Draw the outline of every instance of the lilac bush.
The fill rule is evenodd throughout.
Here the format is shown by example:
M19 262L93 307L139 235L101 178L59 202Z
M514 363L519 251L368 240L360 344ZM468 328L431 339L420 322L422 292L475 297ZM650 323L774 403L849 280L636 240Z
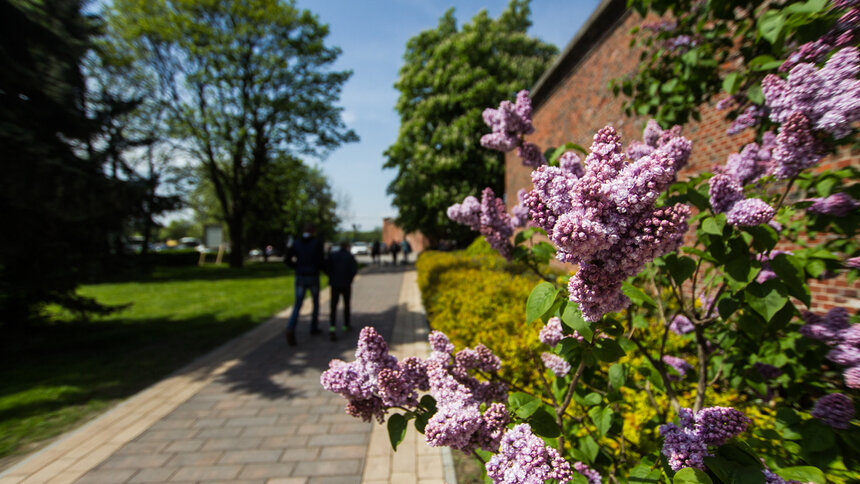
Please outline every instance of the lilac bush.
M448 208L448 217L480 233L505 259L524 264L543 278L525 303L525 324L543 324L530 359L538 379L527 386L503 380L498 373L502 362L484 345L459 350L440 332L430 333L431 357L396 361L373 329L363 329L354 362L333 361L322 377L323 386L346 397L348 413L366 420L387 418L393 446L409 419L433 446L449 446L483 460L488 479L497 483L589 482L686 482L845 483L860 480L855 406L860 388L860 321L843 306L817 314L809 281L857 276L860 258L857 168L823 170L818 162L841 146L855 141L860 112L860 61L856 2L843 1L809 15L834 22L819 41L795 42L796 52L759 68L759 102L750 86L732 90L719 107L738 110L730 131L755 130L755 139L742 145L711 173L678 180L694 148L677 125L666 130L653 120L645 125L641 139L623 145L621 134L611 125L598 130L587 150L571 145L543 151L524 137L534 131L527 90L482 113L491 132L481 138L483 147L517 154L531 171L532 189L519 192L512 213L490 188ZM671 51L696 52L700 38L675 35L660 45ZM551 256L573 270L566 280L543 273ZM677 29L666 20L653 29Z

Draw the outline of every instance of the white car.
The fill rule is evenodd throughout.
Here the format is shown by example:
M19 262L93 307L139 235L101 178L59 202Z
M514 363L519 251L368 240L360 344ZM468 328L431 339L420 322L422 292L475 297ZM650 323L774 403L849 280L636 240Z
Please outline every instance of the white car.
M351 253L354 255L369 255L369 250L368 245L364 242L355 242L351 247Z

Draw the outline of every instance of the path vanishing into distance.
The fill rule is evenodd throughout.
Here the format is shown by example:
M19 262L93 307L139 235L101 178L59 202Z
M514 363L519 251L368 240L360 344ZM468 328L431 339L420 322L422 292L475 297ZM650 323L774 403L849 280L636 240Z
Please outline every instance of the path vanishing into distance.
M391 352L398 358L429 355L428 330L413 266L366 266L353 282L351 333L338 332L338 341L330 342L326 331L312 338L309 333L310 301L306 298L297 332L298 346L287 347L283 331L292 308L286 309L254 329L210 352L162 381L138 393L91 422L67 434L0 474L0 484L61 483L97 484L222 482L265 484L432 484L456 482L449 450L429 447L412 427L396 453L392 452L385 426L361 421L344 413L345 399L321 388L319 377L333 357L352 361L360 328L371 325L391 343ZM320 296L320 326L325 330L328 324L328 288ZM285 295L294 288L284 287Z

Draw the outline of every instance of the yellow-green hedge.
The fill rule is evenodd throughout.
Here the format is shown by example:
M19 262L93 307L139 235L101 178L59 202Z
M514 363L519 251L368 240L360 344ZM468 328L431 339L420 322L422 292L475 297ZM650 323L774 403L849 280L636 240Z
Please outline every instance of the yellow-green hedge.
M505 378L527 386L538 381L539 376L532 355L541 352L538 336L541 324L525 325L525 303L538 278L523 273L522 268L507 264L501 257L484 251L480 244L475 244L465 251L449 252L425 251L417 260L418 280L424 305L432 329L444 332L458 349L483 343L505 362L501 374Z

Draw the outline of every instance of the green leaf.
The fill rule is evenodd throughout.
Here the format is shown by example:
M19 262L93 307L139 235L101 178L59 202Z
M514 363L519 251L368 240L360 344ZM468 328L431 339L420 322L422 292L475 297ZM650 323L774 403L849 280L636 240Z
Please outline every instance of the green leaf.
M589 464L593 463L599 451L599 447L597 443L591 436L587 435L579 439L579 449L586 458Z
M535 434L542 437L551 438L557 438L560 434L560 430L555 420L555 417L548 412L545 408L541 407L528 419L528 422Z
M540 400L535 398L535 399L517 408L515 412L517 416L523 419L527 419L530 417L541 407L542 403Z
M568 481L569 483L574 484L589 484L589 482L587 478L582 474L581 474L574 472L572 477L570 481Z
M811 419L804 422L797 431L802 435L803 451L813 453L831 450L836 444L835 436L833 430L829 427L815 419Z
M394 413L390 416L387 423L387 428L392 449L396 451L397 447L403 440L407 429L408 421L403 415Z
M602 397L599 393L591 392L581 399L581 404L584 406L589 407L600 404L602 401Z
M627 354L624 351L617 342L609 338L600 338L594 348L595 355L599 360L607 362L614 362Z
M634 286L625 280L622 284L622 291L635 305L640 306L648 305L652 307L656 307L656 303L650 296L640 289Z
M773 45L777 43L785 23L786 17L784 14L777 10L768 10L758 19L757 26L759 34L770 43Z
M678 257L676 254L670 254L663 258L671 275L676 284L680 285L692 276L696 268L696 263L692 258L685 256Z
M414 424L415 428L419 433L424 434L426 426L429 420L432 416L429 412L422 413L418 414L417 413Z
M536 231L536 228L530 227L519 232L515 235L514 244L518 245L524 242L532 237Z
M542 317L552 306L559 291L555 286L548 282L541 282L533 289L528 298L526 308L526 322L530 323L535 320Z
M437 409L436 404L436 400L430 395L425 395L421 397L419 402L420 406L426 409L430 412L435 413Z
M676 473L673 479L673 484L713 484L713 482L709 476L704 472L698 469L688 467L680 470Z
M618 390L625 384L626 378L626 369L624 365L619 363L614 363L609 369L608 373L609 379L609 383L612 389Z
M593 335L593 331L590 323L584 320L577 305L573 303L568 303L563 313L561 318L565 325L572 329L576 330L586 341L591 342Z
M660 469L652 469L652 466L644 463L639 463L630 473L626 482L631 483L647 483L651 484L659 482L661 474Z
M722 236L723 232L726 222L726 218L725 214L719 214L714 217L708 217L702 220L702 228L703 232L714 235Z
M588 414L601 436L605 436L611 426L612 422L613 412L611 408L607 407L593 407L588 412Z
M516 392L509 394L508 405L512 411L518 415L521 418L525 419L532 415L542 404L541 400L533 396L523 392Z
M757 83L747 88L747 98L753 103L760 105L764 103L764 96L761 87L761 83Z
M767 321L770 321L775 314L784 307L788 300L783 286L772 279L764 284L750 286L744 291L745 300L750 307Z
M725 297L718 300L717 307L720 317L726 320L736 311L740 308L740 304L735 298L729 297Z
M752 244L756 251L760 252L764 252L772 250L775 247L778 240L778 234L774 229L767 225L757 225L759 226L749 227L744 229L753 236L753 242Z
M826 480L823 472L818 468L811 466L796 466L794 467L789 467L778 470L776 472L779 476L787 480L794 480L802 482L812 482L816 484L825 484Z
M553 256L554 258L556 252L554 247L547 242L542 241L532 246L532 251L538 263L544 264L548 262Z
M786 254L779 254L769 262L771 267L785 285L788 290L789 294L804 302L807 306L811 306L811 293L809 288L804 279L804 264L800 259L794 256Z
M727 93L732 95L736 94L738 89L740 85L740 74L736 71L727 75L723 80L722 89Z

